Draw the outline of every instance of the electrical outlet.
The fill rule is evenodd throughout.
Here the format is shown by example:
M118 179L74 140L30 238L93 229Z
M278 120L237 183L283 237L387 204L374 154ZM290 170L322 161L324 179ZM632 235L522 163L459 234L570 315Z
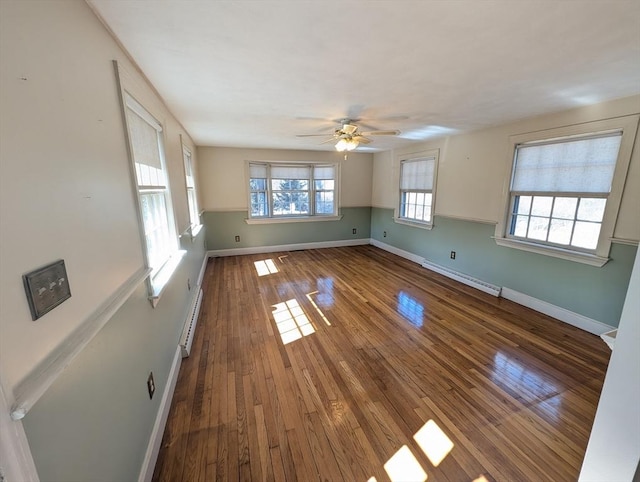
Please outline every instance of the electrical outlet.
M237 235L235 237L235 242L240 242L240 237L241 236Z
M385 237L387 237L387 233L385 230L383 233L383 237L387 238Z
M357 229L355 228L352 229L352 234L356 234L357 233Z
M450 258L455 260L456 258L456 253L455 251L451 251L450 254Z
M151 371L147 380L147 384L148 392L150 399L152 399L155 391L155 383L154 381L153 372Z

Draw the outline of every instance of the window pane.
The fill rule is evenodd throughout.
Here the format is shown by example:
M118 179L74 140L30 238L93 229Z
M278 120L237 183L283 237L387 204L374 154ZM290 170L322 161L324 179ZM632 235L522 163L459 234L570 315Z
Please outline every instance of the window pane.
M543 216L550 216L553 199L553 197L547 196L534 196L532 204L531 213L532 215Z
M274 215L285 215L308 214L309 211L308 206L308 192L283 192L273 193L274 207Z
M159 269L169 257L171 253L171 236L168 221L165 197L164 193L140 194L141 207L149 260L149 265L155 272Z
M192 225L199 224L199 217L197 207L197 203L195 191L193 188L188 188L187 191L190 217L190 221Z
M573 238L571 244L574 246L589 249L596 249L601 226L599 223L583 222L577 221L574 230Z
M529 214L530 212L532 196L516 196L514 203L514 212L518 214Z
M296 179L272 179L272 190L308 190L308 180Z
M309 202L308 193L299 193L293 196L294 214L309 214L309 205L308 207Z
M558 219L552 219L550 225L548 241L554 243L566 245L570 244L572 230L573 226L573 221Z
M316 193L316 214L334 214L333 201L333 192L322 192L320 193Z
M526 237L527 233L528 224L529 216L516 216L513 231L511 234L521 237Z
M334 186L335 184L334 180L315 180L314 182L316 191L317 190L334 190Z
M592 221L601 222L603 218L606 203L606 199L598 198L581 198L578 210L577 219L585 221Z
M257 178L253 178L251 179L250 180L250 190L255 191L266 191L266 179Z
M575 215L578 198L574 198L556 197L555 200L553 210L553 217L556 218L568 219L572 220L575 219Z
M532 216L530 219L528 235L529 238L539 240L546 240L548 231L549 219L545 218ZM535 206L535 200L534 203Z

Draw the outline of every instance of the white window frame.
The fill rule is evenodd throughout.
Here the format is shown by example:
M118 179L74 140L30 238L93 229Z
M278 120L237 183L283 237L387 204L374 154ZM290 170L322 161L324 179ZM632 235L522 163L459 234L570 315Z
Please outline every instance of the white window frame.
M183 143L182 144L183 159L185 178L185 186L187 198L187 205L190 225L189 230L192 240L198 234L202 227L200 219L200 213L198 199L197 183L196 179L192 150Z
M333 221L342 219L340 212L339 195L340 177L340 163L332 162L293 162L261 161L246 161L246 183L248 195L248 216L245 220L247 224L258 224L327 221ZM275 215L273 211L273 196L271 170L275 167L309 168L309 185L308 194L309 214L293 214ZM330 214L316 213L316 203L315 194L321 192L327 192L327 190L315 190L314 168L332 167L334 171L334 187L333 191L334 201L334 212ZM251 190L251 165L263 167L266 171L266 190ZM252 216L251 195L256 192L265 193L267 202L267 214L263 216Z
M495 238L496 243L501 246L532 252L600 267L607 263L614 231L637 130L640 116L633 115L557 128L511 136L509 140L510 144L510 156L506 164L503 192L503 201L504 211L496 227ZM604 132L612 132L618 130L622 132L621 142L610 191L608 195L596 250L586 250L540 242L534 240L517 238L509 235L511 214L513 207L513 199L511 188L517 145L546 140L559 140ZM598 195L584 194L581 197L598 197Z
M405 154L396 156L397 171L398 175L397 188L397 197L394 210L394 223L403 224L423 229L431 230L434 226L434 222L436 199L436 191L439 160L439 149L434 149ZM402 210L403 192L406 192L402 189L403 171L403 166L409 163L424 159L433 159L434 163L433 182L430 189L411 190L410 192L422 192L431 194L431 203L429 221L426 221L408 217L402 216Z
M161 123L141 104L129 93L129 92L123 91L123 105L127 139L128 143L131 173L136 194L139 224L146 267L152 271L147 279L150 300L153 306L157 305L163 290L177 267L184 252L178 250L178 239L169 181L169 175L166 163L164 144L163 129ZM164 175L164 181L163 185L153 186L140 184L136 169L136 162L132 143L131 128L129 118L129 111L140 117L156 130L161 168ZM167 239L168 246L167 253L161 260L152 265L153 256L150 252L150 241L146 232L142 207L144 196L163 194L166 219L166 226L168 230Z

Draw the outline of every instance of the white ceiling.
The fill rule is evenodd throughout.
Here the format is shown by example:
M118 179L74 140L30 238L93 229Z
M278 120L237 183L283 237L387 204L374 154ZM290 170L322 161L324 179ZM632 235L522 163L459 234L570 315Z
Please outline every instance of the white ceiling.
M583 1L495 0L408 1L366 0L197 1L173 0L87 0L126 48L198 145L300 149L333 149L331 144L319 145L322 138L297 138L295 134L332 133L335 118L358 117L371 128L402 130L399 138L376 137L370 147L383 150L439 135L472 130L530 116L640 93L640 0Z

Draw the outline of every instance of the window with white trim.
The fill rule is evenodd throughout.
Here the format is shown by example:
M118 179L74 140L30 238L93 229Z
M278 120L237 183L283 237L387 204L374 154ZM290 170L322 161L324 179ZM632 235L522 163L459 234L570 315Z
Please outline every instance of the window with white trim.
M192 154L190 150L185 146L183 146L183 156L185 172L185 176L187 196L190 224L192 231L195 227L200 225L199 210L198 205L196 188Z
M600 267L607 263L640 116L631 115L512 136L510 140L513 146L510 175L505 179L505 215L496 226L495 240L498 245L537 253Z
M433 156L419 157L401 160L400 165L400 185L399 208L399 219L411 222L428 225L432 225L433 220L434 202L434 188L437 156Z
M152 269L151 275L152 285L154 279L169 260L177 251L178 247L170 193L164 156L164 150L161 124L141 105L127 93L125 99L127 123L129 138L133 159L140 212L146 244L145 249L148 267Z
M249 219L299 217L328 216L336 216L338 211L337 198L337 164L291 164L269 163L249 163Z
M581 251L594 252L597 248L601 227L618 157L622 132L614 131L583 136L524 143L516 146L511 188L511 205L508 235L515 238Z

